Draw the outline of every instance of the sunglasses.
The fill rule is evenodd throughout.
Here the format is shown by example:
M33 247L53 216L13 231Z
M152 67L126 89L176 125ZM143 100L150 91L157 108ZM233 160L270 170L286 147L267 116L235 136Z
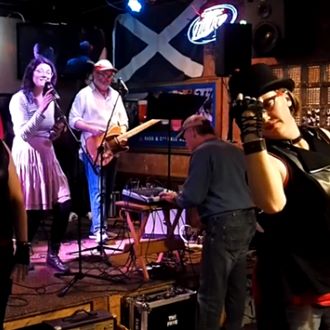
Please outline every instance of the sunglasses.
M275 90L275 92L276 94L270 97L265 99L262 101L263 105L263 108L268 111L272 109L275 105L276 100L278 97L287 95L288 99L289 98L288 94L288 90L282 89L278 90Z
M114 72L108 73L103 72L99 71L98 73L97 71L97 75L102 78L105 79L110 79L114 77L115 75L115 73Z

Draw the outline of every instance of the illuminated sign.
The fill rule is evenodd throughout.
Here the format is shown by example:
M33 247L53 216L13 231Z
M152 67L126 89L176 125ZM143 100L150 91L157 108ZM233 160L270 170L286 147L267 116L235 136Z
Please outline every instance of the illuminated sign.
M195 44L204 44L215 41L216 37L216 30L220 27L225 23L232 23L236 20L237 16L237 9L233 5L227 4L222 4L220 5L213 6L204 10L190 25L187 33L189 41Z

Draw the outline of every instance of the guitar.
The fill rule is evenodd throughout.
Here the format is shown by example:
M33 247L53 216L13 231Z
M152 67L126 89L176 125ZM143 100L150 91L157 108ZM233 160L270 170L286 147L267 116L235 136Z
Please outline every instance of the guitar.
M107 132L105 138L104 137L105 133L87 138L86 141L86 149L92 160L93 160L94 164L101 165L101 155L102 157L102 166L109 164L115 155L121 152L127 151L129 148L127 145L127 139L137 134L160 121L160 119L151 119L146 122L122 134L119 126L112 126ZM101 144L103 140L103 147L104 149L102 153L98 152L99 148Z

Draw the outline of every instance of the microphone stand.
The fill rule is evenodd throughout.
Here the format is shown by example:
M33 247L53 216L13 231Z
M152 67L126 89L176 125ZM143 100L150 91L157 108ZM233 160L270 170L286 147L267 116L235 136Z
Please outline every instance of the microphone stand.
M106 189L104 179L105 179L103 162L104 158L105 149L104 144L107 143L106 140L107 133L109 129L110 125L116 105L120 96L119 92L115 102L106 126L105 132L99 145L97 148L97 153L93 163L93 167L99 175L99 187L101 194L99 209L100 209L100 233L101 237L100 241L97 246L84 249L81 252L96 250L100 253L100 255L104 260L105 263L109 266L111 266L111 261L107 260L107 256L104 250L121 251L121 249L113 248L108 246L104 246L104 243L102 237L103 230L105 222L105 205L106 205L105 201L105 197ZM99 165L97 165L99 159Z
M83 272L82 267L82 252L88 250L92 250L96 247L93 248L82 250L81 245L81 218L82 217L78 216L78 235L77 239L78 247L78 271L74 272L70 271L65 273L55 273L54 276L58 278L65 276L74 276L60 291L57 295L59 297L64 297L65 295L74 284L80 280L84 279L86 277L90 278L99 279L115 282L115 278L105 277L100 275L96 275ZM58 103L56 97L54 100L56 110L57 110L60 116L55 120L61 120L65 125L69 131L75 141L79 146L79 147L87 158L90 163L93 167L94 172L97 173L93 161L87 151L82 148L80 140L77 137L70 126L66 117ZM101 224L103 217L101 214ZM101 194L101 200L102 198L102 192ZM109 262L106 263L110 266L109 263ZM101 251L104 252L103 248ZM101 156L102 159L102 153Z

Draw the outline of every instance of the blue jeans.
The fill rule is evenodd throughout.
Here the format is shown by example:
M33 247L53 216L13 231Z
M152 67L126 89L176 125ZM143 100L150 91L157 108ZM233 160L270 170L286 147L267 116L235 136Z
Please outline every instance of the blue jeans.
M95 166L89 158L83 153L82 158L84 166L88 185L89 195L92 217L92 221L90 229L90 233L95 234L101 229L101 220L103 223L102 227L106 230L107 224L107 216L110 204L110 196L115 184L117 158L114 157L108 165L101 168L100 166Z
M255 232L256 224L255 209L248 209L246 210L239 210L222 214L207 219L206 224L206 232L203 243L200 276L200 286L198 294L198 305L199 309L197 330L219 330L221 312L225 307L226 317L226 329L231 330L240 330L244 312L247 287L247 280L246 257L250 243Z

